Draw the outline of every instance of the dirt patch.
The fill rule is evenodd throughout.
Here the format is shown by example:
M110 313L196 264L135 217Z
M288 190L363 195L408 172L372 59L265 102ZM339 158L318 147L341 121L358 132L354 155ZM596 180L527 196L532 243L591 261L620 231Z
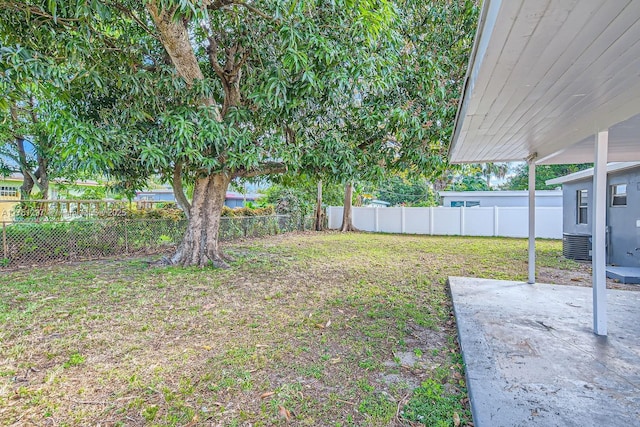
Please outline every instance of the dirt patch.
M592 287L592 269L590 264L580 263L577 269L573 270L565 270L547 267L538 267L536 280L540 283L588 287ZM607 289L611 289L635 291L640 291L640 285L632 284L624 284L612 279L607 279Z

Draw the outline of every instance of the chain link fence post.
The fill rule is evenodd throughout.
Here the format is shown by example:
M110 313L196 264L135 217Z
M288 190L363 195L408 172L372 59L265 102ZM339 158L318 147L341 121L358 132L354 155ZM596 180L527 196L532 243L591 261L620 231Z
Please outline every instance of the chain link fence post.
M128 232L128 220L125 216L124 221L124 225L125 243L125 254L128 254L129 252Z
M8 247L6 231L6 223L4 220L2 223L3 247L3 258L7 263L9 259L8 248Z

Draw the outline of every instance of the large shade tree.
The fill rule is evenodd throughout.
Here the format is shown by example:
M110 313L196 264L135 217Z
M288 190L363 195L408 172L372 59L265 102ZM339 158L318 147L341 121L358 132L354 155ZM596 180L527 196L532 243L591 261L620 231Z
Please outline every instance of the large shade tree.
M458 168L447 163L447 154L474 33L479 8L477 2L472 0L461 1L437 0L427 2L419 0L397 1L400 26L396 29L394 44L376 53L388 60L378 62L386 70L380 74L386 77L358 87L357 100L353 107L342 114L339 123L345 122L347 126L337 127L342 139L353 143L346 144L344 157L348 158L350 170L345 173L354 181L376 182L391 174L402 173L436 182L440 181L442 176ZM345 206L341 230L352 230L350 208L350 181L346 177Z
M2 18L51 37L57 53L47 54L40 39L29 37L29 30L12 42L62 63L67 68L64 99L53 122L58 145L55 149L70 165L96 172L107 171L131 191L152 174L159 174L172 182L177 198L189 216L188 231L171 262L184 265L226 264L218 244L217 235L226 188L231 180L285 171L302 171L345 183L379 178L384 170L408 170L429 176L446 169L446 153L477 9L475 1L397 1L393 7L385 0L338 0L330 2L308 0L268 1L215 0L196 2L175 0L46 2L1 0ZM186 179L194 188L191 202L185 197L181 186Z
M60 106L55 128L60 144L56 150L72 164L98 171L106 170L132 189L151 174L161 174L171 179L178 199L189 215L188 229L171 262L183 265L225 265L225 257L218 244L217 235L227 186L232 179L282 172L299 164L307 147L301 140L301 125L298 119L312 110L333 91L350 91L360 72L364 52L373 47L397 16L386 0L288 1L244 1L236 0L182 1L163 0L102 2L98 1L48 1L2 1L3 18L51 34L59 40L77 38L74 43L61 47L56 56L68 61L69 75L90 76L95 81L90 85L67 84L65 103ZM45 52L42 45L26 36L13 42L37 52ZM192 201L183 196L182 181L189 180L194 185Z

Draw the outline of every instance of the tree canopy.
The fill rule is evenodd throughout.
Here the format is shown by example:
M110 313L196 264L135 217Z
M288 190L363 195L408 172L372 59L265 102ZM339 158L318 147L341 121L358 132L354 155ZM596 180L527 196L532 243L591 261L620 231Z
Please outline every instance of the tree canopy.
M374 193L377 199L388 202L393 206L399 205L412 206L438 206L437 195L430 184L425 178L411 177L404 175L395 175L380 183L377 187Z
M542 165L536 166L536 190L553 190L558 186L550 186L546 184L547 180L563 176L589 168L593 166L592 164L564 164L560 165ZM528 177L529 169L528 164L524 163L516 167L514 176L508 179L506 183L503 185L503 189L510 190L523 190L528 189Z
M37 123L46 123L43 142L70 169L107 174L131 191L140 187L149 176L159 174L172 183L177 197L190 219L185 238L172 261L184 265L224 264L225 258L218 247L217 232L225 192L230 180L293 170L338 181L378 179L386 170L407 170L436 174L446 163L445 157L474 28L478 5L472 1L307 0L215 0L77 1L73 2L1 0L0 27L3 49L2 90L6 100L1 106L5 124L7 110L35 98L34 105L52 107L37 114ZM184 196L183 181L193 185L193 199ZM12 130L1 135L31 134L37 132Z

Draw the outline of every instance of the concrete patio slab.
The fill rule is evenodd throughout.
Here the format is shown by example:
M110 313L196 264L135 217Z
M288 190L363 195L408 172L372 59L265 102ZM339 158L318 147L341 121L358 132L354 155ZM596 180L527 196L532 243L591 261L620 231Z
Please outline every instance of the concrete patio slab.
M550 426L640 426L640 292L607 290L609 336L600 338L592 333L592 288L565 286L455 277L449 280L465 367L475 427Z

